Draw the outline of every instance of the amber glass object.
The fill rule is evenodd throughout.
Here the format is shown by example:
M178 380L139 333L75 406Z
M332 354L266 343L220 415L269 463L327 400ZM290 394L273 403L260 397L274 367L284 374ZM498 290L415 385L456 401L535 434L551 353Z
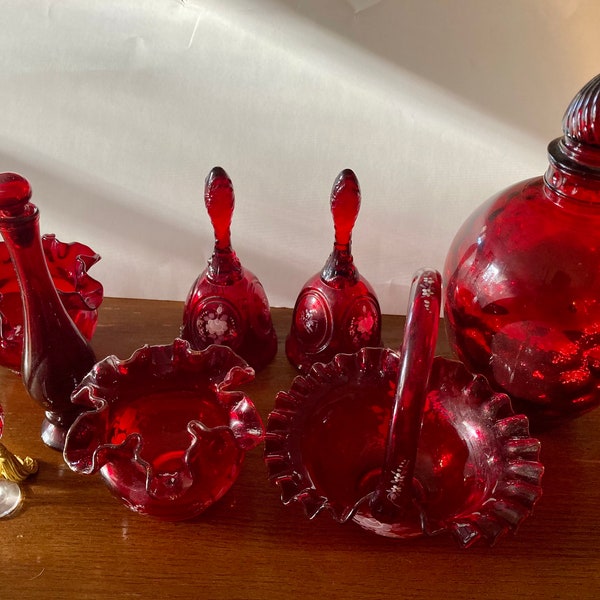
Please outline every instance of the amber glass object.
M529 514L540 496L543 467L539 462L539 442L529 436L527 417L514 414L507 394L494 393L483 377L470 374L461 363L434 356L441 295L441 278L437 272L425 270L417 274L411 290L411 300L401 355L384 348L363 348L358 353L337 355L329 364L316 363L306 375L296 377L289 391L277 393L275 409L269 415L265 444L265 459L270 479L280 487L283 504L300 503L309 519L326 510L340 524L352 520L362 527L382 536L401 538L450 532L464 548L480 540L492 544L500 535L515 530Z
M166 520L183 520L197 516L226 492L238 477L246 451L263 441L263 426L259 415L248 397L232 388L252 380L255 372L228 347L215 345L201 351L193 351L187 341L177 338L171 346L144 346L125 361L111 356L98 363L73 394L73 401L85 411L75 422L68 434L64 452L65 461L74 471L85 474L100 472L112 493L134 511Z
M12 173L0 174L0 231L7 246L18 277L24 309L24 345L21 368L22 380L30 396L46 409L46 417L42 426L42 439L50 447L62 450L67 429L73 422L79 411L70 401L70 394L83 376L88 372L95 362L94 354L88 342L76 328L61 301L54 285L45 259L39 231L39 212L36 206L29 202L31 190L28 182L20 176Z
M335 354L343 352L354 352L365 346L381 346L381 314L378 300L372 287L359 273L354 263L351 248L351 234L360 208L361 198L359 183L353 170L347 169L340 173L335 181L331 192L330 203L335 229L335 240L333 250L322 270L307 281L298 296L293 312L291 330L286 341L286 353L289 361L301 371L306 372L314 362L326 362L331 360Z
M231 246L230 227L235 203L232 183L226 172L221 167L214 167L205 181L205 204L214 229L215 241L214 251L207 266L192 286L185 304L181 334L196 349L203 349L212 344L226 345L231 348L257 370L264 368L275 356L277 349L277 338L272 322L268 300L261 284L257 277L243 266Z
M600 173L600 75L580 91L568 107L563 120L564 136L551 142L548 148L550 164L544 176L517 183L482 205L464 224L453 241L445 265L446 292L445 313L451 342L458 356L473 371L483 373L497 389L508 393L518 408L527 412L536 423L547 424L580 414L598 405L600 401Z
M90 341L96 328L99 307L103 299L103 289L101 284L89 275L88 271L101 257L87 246L78 242L64 243L60 241L52 234L42 235L42 246L51 277L61 300L71 318L79 330ZM19 371L21 366L23 342L23 306L19 284L6 243L0 242L0 365Z

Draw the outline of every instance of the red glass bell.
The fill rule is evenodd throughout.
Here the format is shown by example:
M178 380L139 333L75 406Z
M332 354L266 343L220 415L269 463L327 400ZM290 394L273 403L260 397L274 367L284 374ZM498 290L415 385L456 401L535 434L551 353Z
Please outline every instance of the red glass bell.
M181 337L189 341L194 349L203 349L212 344L226 345L231 348L257 370L262 369L273 359L277 350L277 339L271 317L268 301L262 285L255 275L242 266L231 245L230 228L235 203L232 183L227 174L221 167L214 167L205 181L205 204L214 229L215 247L207 267L193 284L185 303Z
M193 351L187 341L176 339L172 345L143 347L125 361L111 356L98 363L73 393L73 401L84 411L69 430L64 451L65 461L73 471L85 474L100 472L110 491L133 511L167 520L183 520L195 517L220 498L237 479L246 452L261 442L263 437L262 420L249 398L234 388L253 379L254 371L228 347L215 345L201 351Z
M70 400L71 393L82 377L88 372L95 362L94 354L88 342L76 328L61 301L51 278L44 254L39 231L39 212L36 206L29 202L31 190L28 182L20 176L12 173L0 174L0 232L7 246L18 277L24 309L24 346L21 368L22 380L30 396L46 409L46 417L42 426L42 439L51 448L62 450L66 432L80 411Z
M88 271L101 257L87 246L78 242L64 243L60 241L52 234L42 235L42 246L51 277L61 300L71 318L79 330L90 341L96 328L99 307L103 299L103 289L101 284L89 275ZM19 284L6 244L0 241L0 365L18 371L21 366L23 342L23 306Z
M600 403L600 220L600 76L596 76L578 93L566 111L563 122L564 136L551 142L548 148L550 163L545 175L513 185L481 206L464 224L453 241L445 265L446 294L445 313L451 342L458 356L472 371L484 374L497 389L507 392L519 408L540 424L585 412Z
M515 531L540 497L543 468L539 461L539 442L529 436L527 417L514 413L507 395L493 392L484 378L470 374L461 363L434 356L441 297L441 275L425 269L414 278L401 355L386 348L364 348L353 354L338 354L329 364L316 363L306 375L296 377L289 391L277 393L275 408L269 416L265 441L265 459L270 479L280 487L283 504L299 502L310 519L327 510L340 524L350 520L377 534L398 539L450 532L464 548L480 540L491 544L502 534Z
M339 174L333 185L330 201L335 231L334 248L322 270L307 281L297 298L293 312L291 330L286 341L286 353L289 361L301 371L306 372L314 362L327 362L340 352L354 352L364 346L381 346L381 312L375 292L365 278L360 275L354 264L351 248L351 234L360 208L361 196L359 184L353 171L346 169Z

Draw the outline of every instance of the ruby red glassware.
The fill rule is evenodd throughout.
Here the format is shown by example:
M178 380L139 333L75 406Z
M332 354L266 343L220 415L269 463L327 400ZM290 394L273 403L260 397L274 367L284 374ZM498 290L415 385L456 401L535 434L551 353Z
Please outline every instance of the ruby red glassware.
M440 301L440 275L426 269L417 274L411 289L411 300L401 355L387 348L364 348L354 354L339 354L329 364L316 363L307 374L296 377L289 391L279 392L268 420L265 442L265 458L270 480L279 486L283 503L300 503L311 520L325 510L340 524L352 520L367 530L387 537L402 538L450 532L464 548L482 540L492 545L503 533L514 532L540 497L543 468L539 461L539 441L530 437L527 416L514 414L508 395L494 392L483 376L470 374L461 363L434 356Z
M23 350L21 369L22 380L30 396L46 409L45 418L42 425L42 439L49 446L55 449L62 450L67 429L80 411L70 402L70 394L83 376L88 372L95 362L94 354L88 342L75 326L61 301L48 269L39 232L39 212L37 207L30 202L31 188L25 178L13 173L0 174L0 231L8 249L18 277L24 309Z
M277 349L277 338L273 325L268 301L262 285L256 276L242 265L231 245L230 228L235 201L232 183L226 172L221 167L214 167L208 175L205 184L205 204L214 229L215 241L214 251L206 268L192 286L185 303L181 337L189 341L194 349L203 349L212 344L219 344L229 346L257 370L264 368L275 356Z
M306 372L314 362L328 362L339 352L354 352L365 346L381 346L381 314L378 300L372 287L359 273L354 263L351 248L351 235L360 208L361 198L359 183L353 171L346 169L339 174L334 183L330 198L330 204L334 222L335 236L334 248L322 270L307 281L298 296L293 312L291 329L286 341L286 353L289 361L301 371Z
M52 234L44 234L42 238L42 246L51 277L61 300L71 318L79 330L90 341L96 328L99 307L103 299L103 289L101 283L91 277L88 271L101 257L87 246L78 242L64 243L60 241ZM0 364L18 372L21 366L23 343L23 306L19 284L6 243L0 242Z
M172 345L142 347L125 361L110 356L98 363L75 390L72 401L84 411L69 430L64 451L65 461L72 470L84 474L100 472L110 491L133 511L167 520L184 520L197 516L226 492L238 477L246 452L263 440L263 426L259 415L251 401L244 393L231 389L254 379L254 370L228 347L215 345L201 351L193 351L187 341L176 339Z
M600 403L600 161L600 74L579 92L568 107L563 120L564 136L550 143L548 149L550 164L544 176L515 184L480 206L458 232L449 251L445 267L446 294L445 313L451 343L457 355L472 371L484 374L495 388L509 394L518 408L526 412L534 423L546 424L581 414Z

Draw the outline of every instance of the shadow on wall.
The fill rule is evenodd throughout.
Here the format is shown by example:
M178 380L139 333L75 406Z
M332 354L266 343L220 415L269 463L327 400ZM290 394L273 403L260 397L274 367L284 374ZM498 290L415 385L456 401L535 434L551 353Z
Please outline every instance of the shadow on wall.
M18 159L14 155L0 152L0 163L5 171L18 172L30 182L33 194L32 201L39 208L41 233L55 233L60 240L67 242L78 241L88 245L101 255L102 259L94 268L92 275L102 282L106 296L139 297L139 290L148 289L143 280L148 277L163 278L164 295L150 294L153 299L172 299L174 295L183 302L196 278L205 267L212 251L214 242L213 231L203 203L203 180L199 179L197 211L182 228L181 219L169 218L169 202L162 206L164 213L139 208L145 206L150 207L155 200L142 197L122 188L96 179L89 175L32 152L19 151L20 155L27 154L32 156L31 160ZM291 265L266 246L245 246L242 252L236 247L235 216L232 226L232 243L245 267L254 272L262 282L270 298L283 297L290 281L304 282L311 273ZM150 275L143 265L137 269L136 264L139 258L155 261L156 268ZM124 269L129 269L124 288L122 275ZM253 265L261 265L260 272Z
M498 2L475 0L402 0L339 0L332 2L317 0L273 0L291 11L391 62L451 92L479 110L547 141L560 135L560 120L572 96L600 70L597 59L600 54L600 38L597 34L597 25L600 21L600 4L594 0L505 0Z

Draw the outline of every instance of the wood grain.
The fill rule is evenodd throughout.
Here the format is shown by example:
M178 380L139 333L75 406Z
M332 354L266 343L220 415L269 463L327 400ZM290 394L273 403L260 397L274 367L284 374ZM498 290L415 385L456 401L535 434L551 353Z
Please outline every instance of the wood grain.
M309 597L322 598L410 598L428 600L435 598L585 598L597 598L600 579L600 442L600 411L593 412L554 430L538 435L543 442L544 496L516 536L503 537L493 549L481 546L461 551L450 538L395 541L373 536L350 523L341 527L324 514L309 522L298 506L284 507L279 500L277 489L268 483L260 449L249 453L240 479L222 500L193 522L166 523L132 513L112 497L98 476L78 476L65 466L60 454L46 448L38 437L43 410L27 397L18 376L2 368L0 372L0 400L6 412L5 444L15 453L35 456L41 463L39 474L25 484L25 504L16 517L0 520L0 600L25 599L167 598L254 599ZM178 334L183 304L174 302L107 299L102 308L94 344L98 357L113 353L124 359L142 344L168 343ZM288 309L272 310L281 345L276 359L247 389L265 419L279 390L288 388L295 373L286 360L282 347L292 314ZM384 317L384 341L390 347L399 347L403 319ZM448 355L447 343L442 338L438 351Z

